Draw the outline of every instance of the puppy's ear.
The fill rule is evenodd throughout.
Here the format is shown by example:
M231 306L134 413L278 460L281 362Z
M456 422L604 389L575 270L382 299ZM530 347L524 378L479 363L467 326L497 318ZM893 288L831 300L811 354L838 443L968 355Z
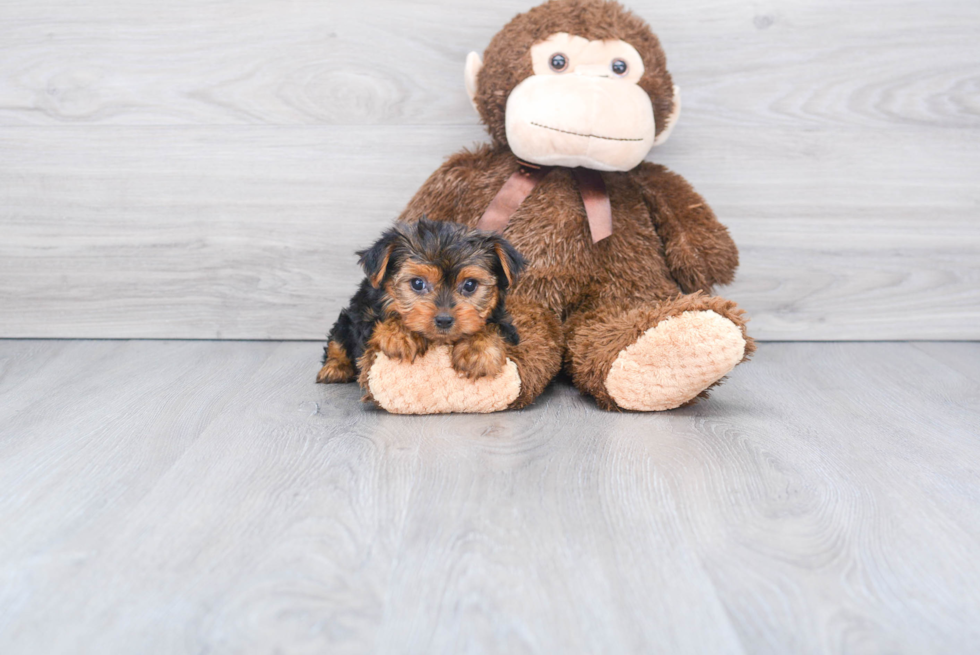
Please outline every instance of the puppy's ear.
M389 261L392 255L395 246L400 237L399 231L392 229L384 233L380 239L368 249L356 253L359 257L359 262L372 286L376 289L380 287L388 270Z
M526 266L526 261L518 251L505 239L498 236L492 237L493 246L503 277L498 276L498 285L501 289L505 289L514 284L520 274Z
M506 342L516 346L520 344L520 335L508 316L497 323L499 332Z

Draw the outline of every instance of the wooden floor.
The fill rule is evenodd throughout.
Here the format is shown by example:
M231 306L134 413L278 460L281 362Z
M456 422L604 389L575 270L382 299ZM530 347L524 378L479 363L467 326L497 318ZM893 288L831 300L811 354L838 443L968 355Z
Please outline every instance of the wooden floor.
M627 653L975 652L980 634L980 343L769 343L707 402L684 410L652 415L602 413L567 384L556 384L536 405L522 412L480 416L397 417L363 407L353 386L314 386L319 344L291 342L0 341L0 650L4 655L50 653Z

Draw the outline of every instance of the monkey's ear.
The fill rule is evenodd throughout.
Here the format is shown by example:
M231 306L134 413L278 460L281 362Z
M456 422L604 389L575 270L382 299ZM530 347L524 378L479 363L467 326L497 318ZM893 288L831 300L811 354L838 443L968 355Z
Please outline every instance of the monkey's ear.
M379 288L383 282L394 247L399 236L398 232L393 229L388 231L374 244L368 249L356 253L359 257L359 264L363 269L369 281L374 288Z
M673 106L670 115L665 118L665 125L663 129L655 139L653 145L656 146L663 144L669 138L670 134L677 122L681 111L681 96L680 89L677 85L673 85Z
M477 83L479 74L483 66L483 61L479 54L475 52L470 52L467 57L464 72L464 80L466 89L472 106L477 109L475 99L478 88Z
M501 270L503 274L503 278L498 279L498 285L502 290L512 286L526 265L526 261L522 256L507 240L500 237L494 236L494 249L498 259Z

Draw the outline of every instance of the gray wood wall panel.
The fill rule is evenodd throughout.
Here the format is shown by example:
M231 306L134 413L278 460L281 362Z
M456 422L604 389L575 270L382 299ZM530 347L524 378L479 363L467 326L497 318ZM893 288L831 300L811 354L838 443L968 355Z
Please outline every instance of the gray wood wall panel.
M508 18L534 2L467 3L425 2L130 2L99 0L82 5L42 0L0 4L0 337L320 338L358 280L352 251L370 242L446 155L485 138L462 88L461 69L466 52L482 48ZM684 88L685 114L671 141L651 155L689 178L730 227L743 253L736 285L722 291L750 311L753 333L761 339L976 339L980 337L980 88L978 80L980 6L975 2L733 2L658 3L639 0L628 4L651 22L665 44L675 79Z

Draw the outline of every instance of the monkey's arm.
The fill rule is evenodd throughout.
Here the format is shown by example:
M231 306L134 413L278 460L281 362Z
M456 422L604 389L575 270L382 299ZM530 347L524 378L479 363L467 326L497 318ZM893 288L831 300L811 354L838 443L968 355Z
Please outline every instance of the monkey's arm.
M718 221L710 207L685 179L661 166L645 162L632 173L642 192L657 231L664 244L667 265L684 292L691 293L700 290L710 293L713 285L731 283L738 264L738 251L726 228Z

